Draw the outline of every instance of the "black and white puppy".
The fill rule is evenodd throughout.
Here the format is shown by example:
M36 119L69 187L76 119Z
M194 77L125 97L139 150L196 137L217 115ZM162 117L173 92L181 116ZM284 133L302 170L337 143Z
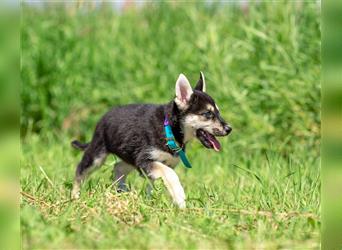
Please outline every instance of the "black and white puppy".
M215 136L226 136L231 132L231 128L220 115L219 109L212 98L205 91L206 87L204 75L201 71L199 81L193 90L184 74L179 75L176 84L176 97L166 105L142 104L137 104L115 107L104 115L97 125L91 143L83 143L73 140L72 145L77 148L85 151L81 161L77 167L72 193L72 198L78 198L80 193L80 186L87 175L102 165L109 153L114 154L122 160L114 165L115 181L121 190L125 189L125 179L130 172L135 169L152 181L161 177L175 204L182 209L186 206L184 190L174 169L180 159L166 144L163 122L167 114L171 123L172 131L178 144L184 149L186 144L193 138L197 138L205 147L219 151L221 146Z

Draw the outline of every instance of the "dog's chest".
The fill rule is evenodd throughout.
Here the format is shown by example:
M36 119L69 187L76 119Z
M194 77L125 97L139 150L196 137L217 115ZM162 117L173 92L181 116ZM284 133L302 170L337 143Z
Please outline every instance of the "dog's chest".
M153 160L160 162L172 168L174 168L179 162L179 157L174 156L171 154L162 150L156 148L152 148L150 152L150 155Z

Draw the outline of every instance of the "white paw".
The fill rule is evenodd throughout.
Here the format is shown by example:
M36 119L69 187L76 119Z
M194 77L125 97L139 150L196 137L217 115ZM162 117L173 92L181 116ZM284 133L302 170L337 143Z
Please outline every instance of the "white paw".
M186 208L186 204L185 200L181 200L183 201L179 201L175 202L178 207L178 208L183 209L184 209Z
M174 202L178 207L182 209L185 208L186 208L185 196L184 192L180 192L180 194L179 192L175 198Z
M72 190L71 197L73 199L79 199L80 197L80 191L78 190Z

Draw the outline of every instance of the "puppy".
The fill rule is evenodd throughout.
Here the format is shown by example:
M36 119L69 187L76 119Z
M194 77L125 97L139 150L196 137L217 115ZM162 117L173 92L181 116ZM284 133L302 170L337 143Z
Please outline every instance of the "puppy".
M185 194L182 186L174 169L181 159L187 165L183 158L187 156L180 157L181 153L185 155L185 146L191 139L196 138L207 148L219 151L221 147L215 136L227 136L233 130L220 115L219 109L212 97L207 94L204 74L200 72L200 77L194 89L190 86L188 79L181 73L177 79L175 88L176 96L173 100L164 105L144 104L132 104L113 108L103 116L96 126L91 142L83 143L76 141L71 142L73 146L84 151L83 157L77 167L72 193L72 198L78 198L80 193L80 187L86 176L102 165L108 154L114 154L122 160L114 165L115 180L118 184L118 190L126 190L125 180L130 171L137 170L143 176L148 177L152 182L158 178L162 179L174 202L180 208L186 208ZM169 146L170 141L176 145L176 149ZM165 131L168 125L171 135Z

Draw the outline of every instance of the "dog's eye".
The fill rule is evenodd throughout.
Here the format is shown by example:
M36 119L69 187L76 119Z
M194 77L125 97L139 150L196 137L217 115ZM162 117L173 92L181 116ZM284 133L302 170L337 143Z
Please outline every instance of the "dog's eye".
M202 114L206 119L211 119L215 116L214 115L211 111L208 111Z

